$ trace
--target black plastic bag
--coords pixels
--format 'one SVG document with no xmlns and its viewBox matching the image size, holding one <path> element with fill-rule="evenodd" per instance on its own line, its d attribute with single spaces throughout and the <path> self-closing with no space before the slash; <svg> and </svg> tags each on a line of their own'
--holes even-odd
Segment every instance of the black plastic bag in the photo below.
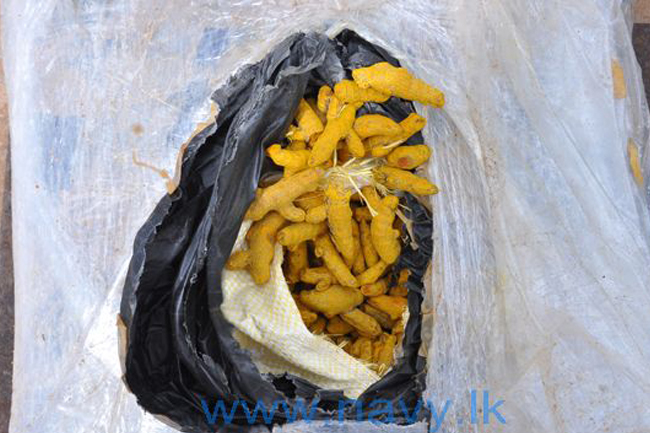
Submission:
<svg viewBox="0 0 650 433">
<path fill-rule="evenodd" d="M 230 254 L 246 210 L 253 199 L 260 176 L 277 168 L 265 161 L 264 148 L 283 139 L 303 95 L 315 93 L 321 84 L 333 84 L 349 76 L 351 69 L 385 61 L 398 65 L 395 59 L 350 31 L 343 31 L 334 41 L 321 34 L 297 34 L 282 42 L 262 62 L 243 68 L 212 96 L 220 109 L 215 125 L 206 128 L 191 141 L 185 153 L 179 186 L 173 194 L 163 197 L 136 237 L 133 254 L 123 293 L 121 316 L 128 329 L 125 380 L 141 406 L 151 413 L 163 415 L 185 431 L 213 431 L 227 426 L 208 423 L 202 402 L 211 407 L 219 399 L 227 404 L 243 399 L 253 406 L 259 401 L 269 406 L 282 399 L 290 408 L 297 399 L 319 400 L 315 419 L 328 419 L 344 397 L 339 390 L 324 390 L 302 379 L 288 375 L 277 377 L 260 374 L 248 355 L 232 337 L 232 327 L 220 313 L 222 268 Z M 413 408 L 424 390 L 425 360 L 419 356 L 421 318 L 422 278 L 432 255 L 431 222 L 427 210 L 412 197 L 405 195 L 418 249 L 405 248 L 394 270 L 410 268 L 408 304 L 410 314 L 403 342 L 403 354 L 391 371 L 366 391 L 358 400 L 367 401 L 379 398 L 396 401 L 400 399 Z M 413 104 L 394 98 L 383 104 L 366 104 L 360 112 L 381 112 L 399 121 L 414 111 Z M 227 429 L 246 430 L 251 425 L 239 408 Z M 357 419 L 354 407 L 346 406 L 345 419 Z M 272 423 L 287 422 L 283 411 L 277 411 Z M 409 143 L 423 142 L 418 133 Z M 406 419 L 396 416 L 395 421 L 404 424 Z M 419 418 L 426 416 L 424 409 Z"/>
</svg>

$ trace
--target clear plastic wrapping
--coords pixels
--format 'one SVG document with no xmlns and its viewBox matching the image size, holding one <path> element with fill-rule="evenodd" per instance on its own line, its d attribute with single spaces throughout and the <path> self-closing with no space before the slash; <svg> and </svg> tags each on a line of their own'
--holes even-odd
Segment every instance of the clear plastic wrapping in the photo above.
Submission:
<svg viewBox="0 0 650 433">
<path fill-rule="evenodd" d="M 434 153 L 428 172 L 443 190 L 434 200 L 434 258 L 423 327 L 429 362 L 427 398 L 437 403 L 452 400 L 445 427 L 449 432 L 500 428 L 493 418 L 489 426 L 457 425 L 458 418 L 469 420 L 469 391 L 477 388 L 505 401 L 501 411 L 510 430 L 531 432 L 638 431 L 650 428 L 650 415 L 644 405 L 650 390 L 650 223 L 648 182 L 636 183 L 630 168 L 630 144 L 638 150 L 646 180 L 650 174 L 647 106 L 630 38 L 629 3 L 620 0 L 512 1 L 243 1 L 148 2 L 132 0 L 70 2 L 9 0 L 3 4 L 4 57 L 9 99 L 12 145 L 16 322 L 12 432 L 153 432 L 174 431 L 142 411 L 121 381 L 116 320 L 123 281 L 135 234 L 166 189 L 157 173 L 134 163 L 134 158 L 173 173 L 179 148 L 210 114 L 209 96 L 237 69 L 261 58 L 276 44 L 296 31 L 336 32 L 346 27 L 388 50 L 418 76 L 444 89 L 448 101 L 443 112 L 417 107 L 430 120 L 424 134 Z M 625 98 L 614 98 L 612 62 L 619 62 L 624 74 Z M 285 431 L 317 430 L 319 426 L 284 426 Z M 355 431 L 380 429 L 367 423 Z M 425 430 L 420 423 L 404 431 Z"/>
</svg>

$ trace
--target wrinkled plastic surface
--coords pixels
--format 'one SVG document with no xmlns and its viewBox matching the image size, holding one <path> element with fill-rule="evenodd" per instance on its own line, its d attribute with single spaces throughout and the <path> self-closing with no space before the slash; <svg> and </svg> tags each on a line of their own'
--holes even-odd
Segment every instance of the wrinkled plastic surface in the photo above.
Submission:
<svg viewBox="0 0 650 433">
<path fill-rule="evenodd" d="M 166 189 L 155 173 L 132 164 L 132 153 L 156 166 L 172 169 L 178 148 L 209 113 L 208 97 L 238 68 L 261 59 L 276 44 L 298 30 L 332 31 L 346 25 L 389 51 L 417 75 L 442 87 L 448 98 L 444 113 L 419 109 L 430 119 L 424 135 L 435 151 L 428 171 L 443 190 L 434 200 L 434 267 L 423 326 L 429 355 L 427 399 L 453 399 L 447 431 L 477 431 L 479 426 L 457 425 L 458 416 L 468 416 L 468 390 L 485 388 L 502 400 L 507 430 L 537 432 L 642 431 L 650 428 L 646 399 L 650 392 L 650 273 L 648 185 L 635 185 L 628 166 L 626 145 L 631 137 L 641 151 L 646 180 L 649 175 L 647 107 L 630 39 L 629 3 L 621 0 L 403 1 L 358 0 L 275 2 L 195 2 L 9 0 L 3 3 L 3 39 L 11 121 L 16 299 L 16 325 L 12 432 L 167 432 L 173 430 L 143 412 L 121 382 L 115 322 L 132 239 Z M 623 64 L 628 97 L 612 99 L 611 59 Z M 504 430 L 493 418 L 486 430 Z"/>
</svg>

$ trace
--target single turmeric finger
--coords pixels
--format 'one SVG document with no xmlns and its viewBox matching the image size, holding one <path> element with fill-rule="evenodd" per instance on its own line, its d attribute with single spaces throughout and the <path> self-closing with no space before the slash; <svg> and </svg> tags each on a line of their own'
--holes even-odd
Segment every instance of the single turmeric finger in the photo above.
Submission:
<svg viewBox="0 0 650 433">
<path fill-rule="evenodd" d="M 386 160 L 388 166 L 406 170 L 411 170 L 425 163 L 431 157 L 431 150 L 429 146 L 422 144 L 424 145 L 401 146 L 394 149 L 391 153 L 387 155 Z"/>
<path fill-rule="evenodd" d="M 392 331 L 391 331 L 393 335 L 401 335 L 404 333 L 405 327 L 404 322 L 402 318 L 401 318 L 397 320 L 392 328 Z"/>
<path fill-rule="evenodd" d="M 369 297 L 379 296 L 386 294 L 388 288 L 388 284 L 386 279 L 382 279 L 370 284 L 361 286 L 361 292 L 364 296 Z"/>
<path fill-rule="evenodd" d="M 375 169 L 374 174 L 375 180 L 390 189 L 402 190 L 408 192 L 418 195 L 429 195 L 438 194 L 438 187 L 427 180 L 407 171 L 392 167 L 383 166 Z"/>
<path fill-rule="evenodd" d="M 359 224 L 360 232 L 360 240 L 364 259 L 367 266 L 371 267 L 379 261 L 379 257 L 376 251 L 372 242 L 371 232 L 369 224 L 366 220 L 361 220 Z"/>
<path fill-rule="evenodd" d="M 336 315 L 347 312 L 359 305 L 363 302 L 364 298 L 358 289 L 336 285 L 332 285 L 327 289 L 323 291 L 311 290 L 303 290 L 300 294 L 300 301 L 306 306 L 312 310 L 322 313 L 328 318 L 332 318 Z"/>
<path fill-rule="evenodd" d="M 328 120 L 324 130 L 315 142 L 312 149 L 310 158 L 308 163 L 310 167 L 315 167 L 329 160 L 336 149 L 338 142 L 346 137 L 352 128 L 355 117 L 357 106 L 353 104 L 349 104 L 344 107 L 338 117 Z"/>
<path fill-rule="evenodd" d="M 312 240 L 327 231 L 327 226 L 325 223 L 313 224 L 303 222 L 289 225 L 283 228 L 277 235 L 277 241 L 284 246 L 289 246 L 302 243 L 308 240 Z"/>
<path fill-rule="evenodd" d="M 398 199 L 394 196 L 387 196 L 377 207 L 380 209 L 371 222 L 370 229 L 370 233 L 373 247 L 381 259 L 388 264 L 394 263 L 400 255 L 401 249 L 401 245 L 399 241 L 400 232 L 392 227 L 395 219 L 395 210 L 398 204 Z"/>
<path fill-rule="evenodd" d="M 366 268 L 361 243 L 360 236 L 360 232 L 358 223 L 354 220 L 352 220 L 352 231 L 354 243 L 354 253 L 355 259 L 351 266 L 354 275 L 358 275 L 364 272 Z"/>
<path fill-rule="evenodd" d="M 356 278 L 359 285 L 366 285 L 371 284 L 377 281 L 383 274 L 386 270 L 389 265 L 385 262 L 381 260 L 374 265 L 370 267 Z"/>
<path fill-rule="evenodd" d="M 407 283 L 410 276 L 410 271 L 406 268 L 400 270 L 396 283 L 396 286 L 392 287 L 389 291 L 389 295 L 394 296 L 399 296 L 404 297 L 408 296 L 408 292 Z"/>
<path fill-rule="evenodd" d="M 326 118 L 328 121 L 334 119 L 338 118 L 341 114 L 343 109 L 346 105 L 339 100 L 334 94 L 330 98 L 326 114 Z"/>
<path fill-rule="evenodd" d="M 380 114 L 367 114 L 358 117 L 355 121 L 353 127 L 358 136 L 364 139 L 373 136 L 381 135 L 382 136 L 395 136 L 404 132 L 401 126 L 391 118 Z"/>
<path fill-rule="evenodd" d="M 262 219 L 267 213 L 273 210 L 280 210 L 284 213 L 291 209 L 292 221 L 300 220 L 300 212 L 304 220 L 304 211 L 298 209 L 299 213 L 293 210 L 293 200 L 306 193 L 317 189 L 325 170 L 318 168 L 312 168 L 300 172 L 288 177 L 283 178 L 276 183 L 266 188 L 257 190 L 256 197 L 247 211 L 246 218 L 255 221 Z"/>
<path fill-rule="evenodd" d="M 381 135 L 369 137 L 367 141 L 368 146 L 370 147 L 372 156 L 377 157 L 383 157 L 389 154 L 393 149 L 406 141 L 412 136 L 423 129 L 426 124 L 426 119 L 416 113 L 412 113 L 398 124 L 402 128 L 402 132 L 396 135 Z"/>
<path fill-rule="evenodd" d="M 364 261 L 363 254 L 359 251 L 360 252 L 356 253 L 356 258 L 352 266 L 352 270 L 354 275 L 359 275 L 363 273 L 366 269 L 365 263 Z"/>
<path fill-rule="evenodd" d="M 373 369 L 377 371 L 380 366 L 377 362 L 379 357 L 379 354 L 383 345 L 383 342 L 379 339 L 375 339 L 373 342 L 373 363 L 377 364 L 376 365 Z"/>
<path fill-rule="evenodd" d="M 396 283 L 399 285 L 405 285 L 408 281 L 411 273 L 409 269 L 405 268 L 404 268 L 399 271 L 398 278 Z"/>
<path fill-rule="evenodd" d="M 246 235 L 246 240 L 248 245 L 248 249 L 246 253 L 235 253 L 231 258 L 229 266 L 232 269 L 242 269 L 245 267 L 257 285 L 262 285 L 269 281 L 270 277 L 270 268 L 274 255 L 276 234 L 286 222 L 277 212 L 270 212 L 261 220 L 252 224 Z"/>
<path fill-rule="evenodd" d="M 361 306 L 362 311 L 374 318 L 379 323 L 382 328 L 389 330 L 393 329 L 396 323 L 388 314 L 373 307 L 366 303 Z"/>
<path fill-rule="evenodd" d="M 267 155 L 272 159 L 275 164 L 284 167 L 284 175 L 289 176 L 308 167 L 306 166 L 310 155 L 310 150 L 293 150 L 283 149 L 279 144 L 275 144 L 268 147 L 266 151 Z"/>
<path fill-rule="evenodd" d="M 365 148 L 363 143 L 361 139 L 354 130 L 351 129 L 345 139 L 347 148 L 352 156 L 356 158 L 361 158 L 365 156 Z M 345 160 L 341 162 L 346 162 Z"/>
<path fill-rule="evenodd" d="M 342 80 L 334 86 L 334 92 L 337 98 L 344 103 L 356 103 L 375 102 L 382 103 L 387 101 L 391 97 L 389 95 L 370 88 L 362 89 L 352 80 Z"/>
<path fill-rule="evenodd" d="M 385 295 L 369 298 L 367 302 L 371 306 L 386 313 L 394 320 L 400 319 L 408 304 L 408 302 L 405 298 Z"/>
<path fill-rule="evenodd" d="M 351 332 L 354 328 L 346 322 L 342 320 L 339 316 L 335 316 L 328 320 L 326 329 L 329 334 L 336 335 L 345 335 Z"/>
<path fill-rule="evenodd" d="M 380 325 L 375 319 L 358 309 L 354 309 L 341 315 L 341 318 L 356 329 L 359 334 L 364 337 L 374 338 L 382 334 L 382 330 Z"/>
<path fill-rule="evenodd" d="M 385 368 L 389 367 L 393 364 L 394 356 L 394 351 L 397 341 L 396 336 L 384 333 L 381 337 L 382 344 L 380 349 L 377 355 L 376 363 Z"/>
<path fill-rule="evenodd" d="M 277 233 L 286 223 L 285 219 L 276 212 L 270 212 L 264 218 L 257 222 L 252 224 L 246 236 L 246 239 L 249 247 L 250 257 L 248 268 L 256 283 L 259 285 L 266 283 L 270 278 L 270 266 L 273 259 L 275 247 L 275 241 Z"/>
<path fill-rule="evenodd" d="M 332 97 L 334 93 L 332 89 L 328 86 L 324 85 L 319 90 L 317 98 L 317 107 L 320 112 L 324 114 L 328 113 L 328 108 Z"/>
<path fill-rule="evenodd" d="M 373 342 L 369 338 L 365 337 L 359 337 L 353 344 L 351 350 L 355 357 L 359 358 L 361 360 L 369 363 L 372 362 L 373 354 Z"/>
<path fill-rule="evenodd" d="M 372 218 L 374 214 L 379 212 L 382 207 L 381 199 L 375 188 L 373 186 L 367 185 L 361 189 L 363 197 L 366 202 L 368 208 Z"/>
<path fill-rule="evenodd" d="M 299 127 L 305 135 L 308 142 L 314 134 L 322 132 L 324 128 L 322 121 L 307 102 L 302 98 L 299 103 L 298 110 L 296 114 L 296 121 Z"/>
<path fill-rule="evenodd" d="M 240 250 L 233 253 L 228 260 L 225 265 L 226 269 L 231 270 L 239 270 L 246 269 L 250 261 L 250 251 L 246 250 Z"/>
<path fill-rule="evenodd" d="M 349 342 L 347 351 L 350 355 L 358 358 L 360 354 L 360 347 L 354 343 L 358 342 L 358 338 L 357 337 L 353 337 Z"/>
<path fill-rule="evenodd" d="M 300 275 L 300 281 L 309 284 L 315 285 L 315 290 L 322 291 L 328 289 L 330 285 L 336 282 L 333 276 L 330 272 L 326 267 L 315 267 L 313 268 L 307 268 L 303 269 Z"/>
<path fill-rule="evenodd" d="M 301 272 L 308 267 L 308 257 L 307 244 L 304 241 L 288 251 L 287 256 L 285 277 L 289 284 L 294 284 L 300 281 Z"/>
<path fill-rule="evenodd" d="M 380 62 L 368 67 L 356 69 L 351 72 L 354 80 L 360 88 L 372 88 L 380 92 L 405 99 L 419 102 L 426 105 L 430 105 L 439 108 L 443 107 L 445 102 L 444 94 L 438 89 L 431 86 L 410 74 L 405 68 L 396 67 L 386 62 Z"/>
<path fill-rule="evenodd" d="M 327 199 L 327 219 L 333 241 L 338 250 L 341 254 L 348 267 L 354 262 L 354 241 L 352 229 L 352 212 L 349 202 L 351 192 L 340 187 L 333 183 L 330 183 L 325 192 Z"/>
<path fill-rule="evenodd" d="M 315 255 L 323 260 L 325 265 L 340 284 L 350 287 L 358 287 L 359 284 L 356 278 L 350 271 L 334 246 L 328 235 L 323 235 L 316 239 L 315 244 Z"/>
<path fill-rule="evenodd" d="M 408 294 L 408 290 L 406 286 L 394 286 L 388 291 L 389 295 L 394 296 L 406 297 Z"/>
<path fill-rule="evenodd" d="M 399 124 L 402 129 L 402 133 L 406 135 L 406 138 L 408 138 L 420 131 L 426 126 L 426 120 L 427 119 L 416 113 L 410 113 L 406 118 L 402 120 Z"/>
</svg>

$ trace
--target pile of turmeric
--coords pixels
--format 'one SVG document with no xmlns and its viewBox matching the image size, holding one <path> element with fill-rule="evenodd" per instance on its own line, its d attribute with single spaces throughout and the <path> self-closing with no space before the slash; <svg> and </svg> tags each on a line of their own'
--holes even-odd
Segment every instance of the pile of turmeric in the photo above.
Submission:
<svg viewBox="0 0 650 433">
<path fill-rule="evenodd" d="M 381 114 L 356 114 L 365 103 L 381 104 L 393 97 L 415 101 L 440 108 L 444 103 L 444 94 L 411 75 L 407 70 L 383 62 L 351 71 L 353 80 L 343 80 L 332 87 L 322 86 L 313 99 L 301 99 L 294 122 L 288 129 L 285 142 L 267 147 L 267 156 L 284 171 L 280 180 L 257 191 L 245 217 L 253 221 L 246 237 L 247 249 L 233 253 L 226 265 L 226 269 L 248 271 L 259 286 L 268 283 L 276 244 L 282 245 L 284 252 L 283 270 L 302 320 L 312 333 L 322 335 L 382 375 L 393 365 L 395 348 L 402 342 L 407 306 L 409 269 L 393 269 L 399 258 L 406 234 L 404 217 L 400 209 L 400 198 L 406 192 L 417 195 L 432 195 L 438 192 L 437 186 L 412 172 L 430 159 L 431 151 L 427 144 L 407 145 L 406 141 L 426 126 L 426 119 L 415 112 L 399 122 Z"/>
</svg>

